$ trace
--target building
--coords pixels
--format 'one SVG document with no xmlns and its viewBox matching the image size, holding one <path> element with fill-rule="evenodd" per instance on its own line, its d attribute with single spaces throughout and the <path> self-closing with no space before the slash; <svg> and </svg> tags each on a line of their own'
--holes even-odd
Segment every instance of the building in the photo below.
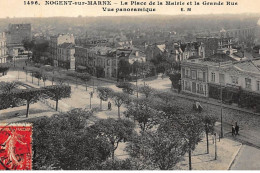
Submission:
<svg viewBox="0 0 260 173">
<path fill-rule="evenodd" d="M 5 63 L 6 63 L 7 53 L 6 37 L 4 32 L 2 33 L 0 33 L 0 64 Z"/>
<path fill-rule="evenodd" d="M 195 39 L 197 40 L 195 41 L 203 43 L 205 48 L 205 57 L 208 57 L 216 53 L 217 53 L 219 47 L 218 38 L 214 37 L 199 37 Z"/>
<path fill-rule="evenodd" d="M 223 95 L 223 99 L 226 98 L 232 99 L 235 103 L 238 99 L 238 94 L 241 92 L 248 92 L 258 94 L 260 94 L 260 59 L 252 60 L 247 60 L 237 61 L 224 54 L 222 58 L 218 57 L 212 58 L 199 59 L 191 60 L 187 60 L 181 63 L 181 76 L 182 92 L 190 93 L 206 97 L 220 98 L 220 91 Z M 221 88 L 223 89 L 223 93 L 221 92 Z"/>
<path fill-rule="evenodd" d="M 58 46 L 64 43 L 70 43 L 75 44 L 75 39 L 73 35 L 74 34 L 59 34 L 61 35 L 51 36 L 50 39 L 50 46 L 51 60 L 53 65 L 55 66 L 59 66 L 58 63 L 58 55 L 57 50 L 58 52 Z"/>
<path fill-rule="evenodd" d="M 23 41 L 25 40 L 29 40 L 29 42 L 32 38 L 31 31 L 31 24 L 9 24 L 8 29 L 6 33 L 7 42 L 7 46 L 8 50 L 10 50 L 14 48 L 23 49 Z"/>
<path fill-rule="evenodd" d="M 183 54 L 181 58 L 181 61 L 184 60 L 191 58 L 191 57 L 196 58 L 205 58 L 205 48 L 203 43 L 199 42 L 189 42 L 185 43 L 182 43 L 180 44 Z"/>
<path fill-rule="evenodd" d="M 197 42 L 189 42 L 183 43 L 171 41 L 165 41 L 167 42 L 163 43 L 148 45 L 145 51 L 147 61 L 151 61 L 152 59 L 156 59 L 159 57 L 164 57 L 176 62 L 179 62 L 183 60 L 188 59 L 191 57 L 196 58 L 205 58 L 205 48 L 203 43 Z"/>
<path fill-rule="evenodd" d="M 127 60 L 130 64 L 132 64 L 137 61 L 138 62 L 145 62 L 146 60 L 145 54 L 143 53 L 138 49 L 134 48 L 130 49 L 126 48 L 117 49 L 109 47 L 104 46 L 88 47 L 76 46 L 75 49 L 75 55 L 76 69 L 83 69 L 87 70 L 90 74 L 97 75 L 95 74 L 98 70 L 98 72 L 102 77 L 111 78 L 117 78 L 118 66 L 119 60 L 123 59 Z"/>
<path fill-rule="evenodd" d="M 88 48 L 87 48 L 80 46 L 75 46 L 75 63 L 76 69 L 82 69 L 82 70 L 86 69 L 86 68 L 89 64 L 89 52 Z"/>
<path fill-rule="evenodd" d="M 145 53 L 146 55 L 147 61 L 151 61 L 152 59 L 156 59 L 154 58 L 161 56 L 159 57 L 163 57 L 164 56 L 166 52 L 165 47 L 165 43 L 154 43 L 156 44 L 147 45 L 145 49 Z"/>
<path fill-rule="evenodd" d="M 75 51 L 75 47 L 73 43 L 64 43 L 59 45 L 58 44 L 57 54 L 57 58 L 58 66 L 61 67 L 72 70 L 75 70 L 75 56 L 74 58 Z"/>
</svg>

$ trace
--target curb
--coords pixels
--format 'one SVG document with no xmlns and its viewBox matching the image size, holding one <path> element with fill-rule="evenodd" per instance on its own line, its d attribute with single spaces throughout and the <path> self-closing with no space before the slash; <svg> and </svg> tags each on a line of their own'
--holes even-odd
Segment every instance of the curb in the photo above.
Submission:
<svg viewBox="0 0 260 173">
<path fill-rule="evenodd" d="M 232 160 L 230 162 L 227 170 L 231 170 L 231 168 L 234 162 L 235 161 L 237 156 L 241 149 L 243 145 L 243 144 L 240 143 L 240 146 L 238 150 L 237 149 L 237 153 L 236 151 L 232 156 Z"/>
</svg>

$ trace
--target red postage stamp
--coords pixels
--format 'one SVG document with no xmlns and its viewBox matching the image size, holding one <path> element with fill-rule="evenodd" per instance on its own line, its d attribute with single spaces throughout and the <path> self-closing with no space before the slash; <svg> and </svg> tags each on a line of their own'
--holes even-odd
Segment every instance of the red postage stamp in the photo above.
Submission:
<svg viewBox="0 0 260 173">
<path fill-rule="evenodd" d="M 0 170 L 31 170 L 32 168 L 32 125 L 30 124 L 24 124 L 20 123 L 22 124 L 0 124 Z"/>
</svg>

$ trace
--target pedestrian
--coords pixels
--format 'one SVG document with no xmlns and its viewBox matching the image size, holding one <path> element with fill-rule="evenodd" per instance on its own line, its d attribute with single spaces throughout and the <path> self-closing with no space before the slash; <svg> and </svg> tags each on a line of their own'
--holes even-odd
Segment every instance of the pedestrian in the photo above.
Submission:
<svg viewBox="0 0 260 173">
<path fill-rule="evenodd" d="M 239 133 L 239 127 L 236 121 L 235 126 L 235 135 L 239 135 L 238 131 Z"/>
<path fill-rule="evenodd" d="M 91 92 L 91 98 L 93 98 L 93 92 Z"/>
<path fill-rule="evenodd" d="M 111 102 L 109 100 L 108 105 L 108 110 L 111 110 Z"/>
<path fill-rule="evenodd" d="M 233 124 L 232 126 L 232 136 L 236 135 L 235 134 L 235 128 Z"/>
</svg>

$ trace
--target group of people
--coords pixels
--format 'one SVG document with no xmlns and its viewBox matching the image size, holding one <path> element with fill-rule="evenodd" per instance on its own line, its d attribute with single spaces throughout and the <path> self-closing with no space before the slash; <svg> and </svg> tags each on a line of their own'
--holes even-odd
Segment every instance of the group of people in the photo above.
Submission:
<svg viewBox="0 0 260 173">
<path fill-rule="evenodd" d="M 234 126 L 233 124 L 232 127 L 232 136 L 233 136 L 239 135 L 238 131 L 239 133 L 239 127 L 236 121 Z"/>
</svg>

